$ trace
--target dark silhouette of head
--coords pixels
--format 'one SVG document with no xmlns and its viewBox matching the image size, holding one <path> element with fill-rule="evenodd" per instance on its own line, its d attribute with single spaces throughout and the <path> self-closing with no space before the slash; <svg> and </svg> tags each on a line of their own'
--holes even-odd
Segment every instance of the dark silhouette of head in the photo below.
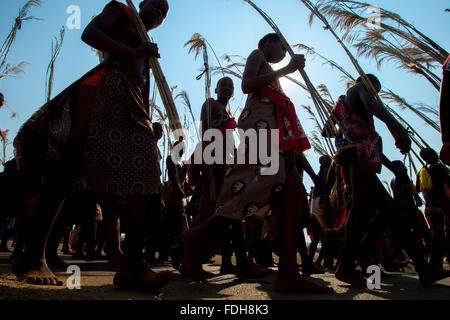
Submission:
<svg viewBox="0 0 450 320">
<path fill-rule="evenodd" d="M 420 151 L 420 157 L 428 164 L 437 164 L 439 161 L 439 157 L 435 150 L 431 148 L 425 148 Z"/>
<path fill-rule="evenodd" d="M 264 52 L 266 60 L 270 63 L 277 63 L 283 60 L 286 55 L 287 49 L 284 45 L 279 36 L 275 33 L 269 33 L 260 40 L 258 44 L 258 49 Z"/>
<path fill-rule="evenodd" d="M 377 93 L 381 91 L 381 83 L 377 77 L 375 75 L 371 74 L 366 74 L 367 77 L 371 82 L 375 88 L 377 92 Z M 362 77 L 359 77 L 356 81 L 356 83 L 363 83 Z"/>
<path fill-rule="evenodd" d="M 399 160 L 395 160 L 391 162 L 393 163 L 392 164 L 396 167 L 403 171 L 403 172 L 407 173 L 407 169 L 403 162 Z"/>
</svg>

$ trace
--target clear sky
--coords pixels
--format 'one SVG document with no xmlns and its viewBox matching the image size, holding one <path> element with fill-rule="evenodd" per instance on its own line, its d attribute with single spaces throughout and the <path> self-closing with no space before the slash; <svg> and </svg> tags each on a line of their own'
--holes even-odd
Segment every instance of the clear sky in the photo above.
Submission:
<svg viewBox="0 0 450 320">
<path fill-rule="evenodd" d="M 50 59 L 52 39 L 57 36 L 70 15 L 66 11 L 71 4 L 81 8 L 81 29 L 67 30 L 62 51 L 56 63 L 54 96 L 98 64 L 98 59 L 89 47 L 80 40 L 82 31 L 94 15 L 99 13 L 109 1 L 103 0 L 45 0 L 41 8 L 33 8 L 31 14 L 43 20 L 26 22 L 18 33 L 8 60 L 10 64 L 26 61 L 25 74 L 15 78 L 6 78 L 0 82 L 0 91 L 4 93 L 8 106 L 18 114 L 13 120 L 7 108 L 0 109 L 0 130 L 10 129 L 9 139 L 13 139 L 19 128 L 44 102 L 45 74 Z M 208 40 L 220 58 L 223 54 L 246 56 L 255 49 L 260 38 L 272 31 L 266 23 L 248 4 L 241 0 L 169 0 L 171 8 L 168 18 L 161 27 L 149 33 L 159 46 L 161 56 L 160 63 L 170 86 L 177 86 L 176 93 L 185 90 L 189 94 L 195 115 L 199 119 L 200 108 L 204 100 L 204 81 L 195 80 L 203 64 L 200 56 L 196 61 L 184 45 L 194 33 L 199 33 Z M 340 64 L 352 73 L 357 74 L 343 51 L 328 31 L 324 30 L 316 19 L 311 28 L 308 23 L 309 12 L 299 0 L 254 0 L 257 4 L 273 18 L 291 44 L 304 43 Z M 450 14 L 443 11 L 450 6 L 449 0 L 418 1 L 404 0 L 391 1 L 385 0 L 371 0 L 371 4 L 380 6 L 399 14 L 446 49 L 450 51 Z M 378 71 L 376 65 L 364 59 L 359 59 L 365 71 L 377 74 L 384 85 L 400 94 L 412 103 L 424 102 L 437 108 L 439 94 L 427 81 L 398 69 L 395 64 L 387 64 Z M 340 81 L 340 74 L 323 65 L 319 59 L 308 58 L 306 70 L 315 86 L 325 82 L 335 99 L 345 92 L 345 83 Z M 26 0 L 0 0 L 0 41 L 5 39 L 21 6 L 27 2 Z M 307 94 L 297 86 L 284 81 L 286 92 L 297 107 L 297 113 L 308 134 L 314 127 L 299 105 L 312 104 Z M 427 138 L 433 148 L 441 148 L 440 136 L 421 122 L 407 110 L 401 115 L 414 124 L 416 129 Z M 384 140 L 384 151 L 391 159 L 401 159 L 400 153 L 395 149 L 393 140 L 382 123 L 376 121 L 376 126 Z M 238 79 L 235 79 L 235 97 L 231 102 L 232 111 L 246 102 Z M 318 170 L 317 155 L 309 151 L 308 156 L 313 167 Z M 180 99 L 175 102 L 182 115 L 185 109 Z M 391 174 L 383 171 L 382 180 L 391 180 Z M 210 63 L 217 65 L 214 57 L 210 54 Z M 214 86 L 220 76 L 215 76 L 212 81 Z M 305 183 L 309 190 L 310 180 L 306 178 Z M 12 148 L 8 147 L 8 156 L 12 155 Z M 137 6 L 139 1 L 134 1 Z"/>
</svg>

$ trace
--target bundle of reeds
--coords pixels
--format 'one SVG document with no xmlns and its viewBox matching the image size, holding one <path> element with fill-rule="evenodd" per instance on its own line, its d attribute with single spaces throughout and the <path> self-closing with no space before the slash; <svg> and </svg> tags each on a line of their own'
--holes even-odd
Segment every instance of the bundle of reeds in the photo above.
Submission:
<svg viewBox="0 0 450 320">
<path fill-rule="evenodd" d="M 59 41 L 56 37 L 54 43 L 52 40 L 51 55 L 51 59 L 47 69 L 46 76 L 45 88 L 45 92 L 46 102 L 48 102 L 51 100 L 54 78 L 55 63 L 57 59 L 62 48 L 62 47 L 64 40 L 65 30 L 64 26 L 60 31 L 60 36 Z"/>
<path fill-rule="evenodd" d="M 183 130 L 182 123 L 175 105 L 174 100 L 172 95 L 172 91 L 168 85 L 165 77 L 158 60 L 155 58 L 149 58 L 149 63 L 160 93 L 160 96 L 165 108 L 167 117 L 169 120 L 169 126 L 175 136 L 176 140 L 183 135 Z M 143 42 L 151 42 L 143 22 L 139 14 L 131 0 L 125 0 L 133 13 L 134 21 L 140 37 Z M 182 206 L 183 226 L 183 230 L 189 229 L 189 224 L 183 207 Z M 178 180 L 178 172 L 176 176 Z M 170 138 L 169 143 L 170 145 Z"/>
<path fill-rule="evenodd" d="M 407 109 L 411 111 L 432 128 L 439 132 L 440 132 L 440 127 L 438 123 L 427 116 L 424 112 L 432 114 L 436 117 L 439 116 L 438 112 L 431 107 L 422 103 L 418 108 L 414 106 L 388 88 L 385 87 L 380 93 L 381 97 L 393 102 L 399 106 L 402 110 Z M 294 47 L 305 50 L 309 54 L 319 57 L 324 60 L 326 64 L 339 71 L 343 74 L 344 79 L 347 83 L 347 88 L 354 84 L 355 78 L 350 73 L 337 63 L 325 57 L 313 49 L 303 44 L 295 44 Z M 428 145 L 418 132 L 413 127 L 408 124 L 406 120 L 393 110 L 392 110 L 392 114 L 400 121 L 406 125 L 409 130 L 422 141 L 423 146 L 428 146 Z M 392 109 L 387 105 L 388 109 Z"/>
<path fill-rule="evenodd" d="M 389 112 L 395 116 L 401 122 L 406 124 L 411 129 L 420 137 L 410 125 L 397 113 L 393 109 L 386 105 L 384 103 L 376 91 L 371 81 L 367 77 L 361 66 L 359 64 L 357 60 L 331 26 L 326 18 L 315 5 L 313 5 L 311 1 L 307 0 L 299 0 L 304 3 L 307 8 L 311 11 L 313 15 L 319 18 L 325 25 L 324 29 L 329 31 L 337 41 L 342 47 L 351 61 L 369 92 L 380 104 L 385 106 Z M 420 149 L 424 147 L 429 147 L 429 146 L 424 139 L 420 138 L 421 141 L 418 141 L 412 133 L 408 131 L 410 137 L 413 143 L 415 143 Z M 424 164 L 422 160 L 412 148 L 411 151 L 422 164 Z"/>
<path fill-rule="evenodd" d="M 151 69 L 159 90 L 160 96 L 166 110 L 167 116 L 168 116 L 170 129 L 177 135 L 182 135 L 182 123 L 175 105 L 171 91 L 157 58 L 149 58 L 149 62 Z M 151 42 L 143 22 L 139 14 L 131 0 L 126 0 L 127 3 L 131 10 L 134 17 L 134 21 L 140 37 L 143 42 Z M 175 137 L 176 139 L 179 137 Z"/>
<path fill-rule="evenodd" d="M 373 8 L 372 4 L 351 0 L 334 0 L 332 1 L 317 1 L 316 9 L 332 19 L 334 26 L 344 32 L 342 39 L 353 44 L 357 48 L 359 56 L 365 55 L 376 60 L 379 65 L 384 61 L 391 60 L 398 63 L 402 69 L 422 76 L 439 91 L 440 76 L 432 71 L 432 69 L 441 66 L 447 57 L 449 53 L 429 37 L 419 30 L 415 26 L 404 19 L 398 14 L 379 7 L 377 9 L 380 19 L 374 29 L 368 22 L 372 18 L 365 15 L 369 8 Z M 311 20 L 315 14 L 313 13 Z"/>
<path fill-rule="evenodd" d="M 363 82 L 368 90 L 377 100 L 381 105 L 385 105 L 382 101 L 372 83 L 368 78 L 356 59 L 345 45 L 343 42 L 330 25 L 325 17 L 321 13 L 317 8 L 317 7 L 313 5 L 311 1 L 307 0 L 301 0 L 310 11 L 322 21 L 325 25 L 325 29 L 331 32 L 337 41 L 342 47 L 348 56 L 355 68 L 359 74 Z"/>
<path fill-rule="evenodd" d="M 186 91 L 182 91 L 174 97 L 176 99 L 180 97 L 182 100 L 183 104 L 187 107 L 189 112 L 192 119 L 193 125 L 194 123 L 194 128 L 198 141 L 201 141 L 201 139 L 197 126 L 195 125 L 196 123 L 196 119 L 193 112 L 192 107 L 188 93 Z"/>
<path fill-rule="evenodd" d="M 5 67 L 7 58 L 17 33 L 21 29 L 23 21 L 36 20 L 41 20 L 33 16 L 28 16 L 28 12 L 31 7 L 36 7 L 41 6 L 42 2 L 39 0 L 30 0 L 19 10 L 19 14 L 16 18 L 13 26 L 11 30 L 3 44 L 0 50 L 0 70 Z"/>
<path fill-rule="evenodd" d="M 202 74 L 197 77 L 197 80 L 200 80 L 204 73 L 205 76 L 205 100 L 206 106 L 207 128 L 202 128 L 202 133 L 206 129 L 212 129 L 211 107 L 210 102 L 211 95 L 210 91 L 211 83 L 211 73 L 209 65 L 209 60 L 207 50 L 206 40 L 199 34 L 195 33 L 191 38 L 185 45 L 186 46 L 190 44 L 191 46 L 189 53 L 196 51 L 195 57 L 197 57 L 201 50 L 203 53 L 204 70 Z M 209 173 L 210 179 L 210 200 L 217 200 L 217 193 L 216 189 L 214 167 L 212 166 L 208 166 Z"/>
<path fill-rule="evenodd" d="M 328 121 L 340 125 L 331 111 L 331 106 L 328 106 L 310 80 L 304 69 L 298 69 L 304 81 L 312 99 L 315 106 L 320 119 L 322 123 L 322 129 L 323 127 L 331 137 L 333 134 L 332 132 L 328 132 L 331 128 L 325 125 Z M 255 5 L 252 1 L 248 0 L 244 0 L 256 10 L 272 28 L 276 32 L 283 43 L 288 52 L 292 58 L 295 54 L 293 50 L 278 27 L 272 19 L 261 9 Z M 327 139 L 327 146 L 330 152 L 330 154 L 334 154 L 336 151 L 334 145 Z"/>
</svg>

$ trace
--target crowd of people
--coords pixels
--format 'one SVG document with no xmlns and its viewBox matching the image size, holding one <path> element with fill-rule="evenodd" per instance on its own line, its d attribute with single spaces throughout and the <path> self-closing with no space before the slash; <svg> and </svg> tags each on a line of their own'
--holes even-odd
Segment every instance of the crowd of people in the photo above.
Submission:
<svg viewBox="0 0 450 320">
<path fill-rule="evenodd" d="M 266 277 L 274 266 L 278 268 L 273 289 L 282 292 L 334 293 L 333 288 L 316 284 L 303 276 L 334 271 L 337 279 L 355 286 L 367 286 L 366 271 L 369 265 L 382 265 L 385 277 L 391 271 L 401 271 L 410 263 L 415 267 L 422 285 L 429 285 L 450 275 L 444 264 L 449 262 L 450 243 L 448 145 L 448 117 L 441 117 L 444 148 L 439 156 L 432 148 L 421 149 L 420 156 L 425 164 L 413 185 L 403 161 L 392 161 L 383 154 L 381 138 L 375 130 L 374 117 L 382 121 L 391 133 L 400 152 L 406 155 L 411 149 L 411 140 L 406 129 L 376 100 L 361 77 L 339 98 L 321 134 L 336 144 L 337 154 L 320 156 L 320 171 L 315 173 L 304 153 L 311 146 L 297 116 L 294 105 L 280 87 L 280 78 L 305 67 L 304 55 L 294 55 L 287 66 L 275 71 L 271 66 L 285 59 L 287 49 L 277 34 L 268 34 L 262 38 L 247 60 L 241 86 L 248 99 L 237 121 L 231 113 L 228 104 L 234 93 L 234 81 L 228 77 L 221 78 L 216 85 L 216 98 L 206 100 L 201 109 L 202 139 L 195 150 L 204 153 L 215 142 L 205 138 L 207 131 L 213 129 L 220 133 L 223 149 L 214 149 L 214 163 L 194 161 L 195 151 L 189 163 L 182 162 L 183 137 L 173 143 L 173 153 L 163 160 L 157 144 L 164 132 L 161 123 L 152 123 L 149 114 L 149 67 L 147 57 L 159 58 L 158 48 L 155 44 L 141 43 L 130 8 L 113 0 L 85 29 L 81 40 L 104 53 L 104 61 L 41 108 L 24 124 L 14 141 L 15 158 L 6 164 L 0 179 L 3 208 L 1 212 L 1 250 L 8 250 L 8 240 L 14 238 L 14 250 L 11 255 L 12 269 L 17 278 L 33 284 L 62 285 L 51 269 L 65 265 L 58 250 L 77 259 L 95 260 L 107 259 L 109 267 L 118 267 L 113 284 L 130 290 L 159 288 L 170 282 L 170 272 L 154 273 L 150 264 L 170 262 L 175 270 L 199 282 L 205 282 L 213 275 L 201 266 L 217 254 L 221 255 L 220 274 L 233 274 L 242 279 L 260 279 Z M 140 5 L 140 15 L 148 31 L 162 25 L 170 8 L 166 0 L 145 0 Z M 236 130 L 278 130 L 277 141 L 272 141 L 271 136 L 255 135 L 257 141 L 249 142 L 245 136 L 237 147 L 227 133 Z M 255 162 L 248 161 L 261 150 L 277 150 L 278 170 L 273 174 L 265 174 L 268 164 L 257 157 Z M 448 111 L 448 84 L 449 60 L 446 61 L 441 99 L 441 115 Z M 391 195 L 377 176 L 383 165 L 392 172 Z M 312 179 L 314 186 L 308 193 L 303 183 L 304 172 Z M 168 180 L 161 184 L 161 160 L 166 162 Z M 377 92 L 382 85 L 376 76 L 366 75 Z M 236 162 L 238 152 L 243 152 L 245 163 Z M 304 230 L 312 240 L 308 247 Z"/>
</svg>

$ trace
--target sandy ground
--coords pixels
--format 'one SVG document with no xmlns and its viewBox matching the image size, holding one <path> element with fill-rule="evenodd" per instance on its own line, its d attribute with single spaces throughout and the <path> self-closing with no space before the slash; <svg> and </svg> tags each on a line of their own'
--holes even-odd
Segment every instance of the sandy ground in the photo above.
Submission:
<svg viewBox="0 0 450 320">
<path fill-rule="evenodd" d="M 9 253 L 0 253 L 0 299 L 4 301 L 19 300 L 192 300 L 196 301 L 209 300 L 372 300 L 450 300 L 450 278 L 439 281 L 433 287 L 422 287 L 417 278 L 417 274 L 413 272 L 399 273 L 393 273 L 394 278 L 382 279 L 380 290 L 370 290 L 366 288 L 354 288 L 336 279 L 331 271 L 321 275 L 314 275 L 309 278 L 318 284 L 331 285 L 337 293 L 330 295 L 295 294 L 282 294 L 275 292 L 272 287 L 276 273 L 276 269 L 266 278 L 261 281 L 242 281 L 233 275 L 219 275 L 220 261 L 220 256 L 216 256 L 213 263 L 204 265 L 205 269 L 218 275 L 205 284 L 198 284 L 183 276 L 173 269 L 169 263 L 151 266 L 155 271 L 172 270 L 172 277 L 170 283 L 160 291 L 149 293 L 128 292 L 115 287 L 112 283 L 115 270 L 107 267 L 106 261 L 96 261 L 72 260 L 71 256 L 65 255 L 61 256 L 66 263 L 79 266 L 81 271 L 81 289 L 68 289 L 66 285 L 59 287 L 36 286 L 17 281 L 15 277 L 11 272 L 11 266 L 8 260 Z M 56 275 L 66 282 L 70 274 L 66 273 L 66 268 L 54 270 Z M 449 268 L 447 263 L 445 268 Z"/>
</svg>

